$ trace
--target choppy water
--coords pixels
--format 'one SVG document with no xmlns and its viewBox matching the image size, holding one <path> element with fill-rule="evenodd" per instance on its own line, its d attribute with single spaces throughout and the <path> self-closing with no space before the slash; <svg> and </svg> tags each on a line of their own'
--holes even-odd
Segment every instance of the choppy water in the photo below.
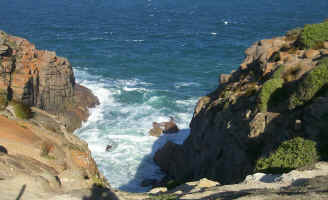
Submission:
<svg viewBox="0 0 328 200">
<path fill-rule="evenodd" d="M 251 0 L 245 1 L 237 0 L 91 0 L 0 0 L 0 29 L 12 34 L 27 38 L 39 48 L 57 51 L 58 55 L 69 58 L 74 68 L 77 81 L 91 89 L 99 97 L 101 105 L 92 110 L 91 117 L 76 134 L 87 141 L 100 169 L 110 181 L 112 186 L 129 191 L 143 191 L 147 189 L 139 186 L 141 179 L 164 176 L 152 160 L 154 151 L 170 139 L 180 144 L 187 136 L 189 123 L 198 98 L 213 90 L 218 85 L 218 75 L 235 69 L 242 60 L 244 50 L 256 40 L 281 35 L 287 30 L 309 23 L 317 23 L 328 17 L 328 0 Z M 163 137 L 157 140 L 147 134 L 153 121 L 164 121 L 169 116 L 173 116 L 182 130 L 180 134 Z M 104 151 L 107 144 L 113 144 L 112 152 Z"/>
</svg>

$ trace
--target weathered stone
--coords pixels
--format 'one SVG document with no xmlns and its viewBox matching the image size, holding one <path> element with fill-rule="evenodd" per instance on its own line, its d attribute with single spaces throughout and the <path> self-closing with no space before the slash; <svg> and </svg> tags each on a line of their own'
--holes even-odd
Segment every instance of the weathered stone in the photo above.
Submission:
<svg viewBox="0 0 328 200">
<path fill-rule="evenodd" d="M 151 194 L 155 194 L 167 192 L 167 188 L 165 187 L 157 187 L 159 188 L 154 188 L 147 193 Z"/>
<path fill-rule="evenodd" d="M 199 184 L 196 186 L 199 188 L 207 188 L 216 186 L 220 185 L 220 183 L 206 179 L 207 178 L 203 178 L 199 180 Z"/>
<path fill-rule="evenodd" d="M 328 49 L 328 41 L 324 41 L 326 42 L 323 42 L 323 47 L 326 49 Z"/>
<path fill-rule="evenodd" d="M 4 45 L 0 45 L 0 55 L 4 55 L 4 54 L 8 53 L 9 48 L 7 47 L 9 46 Z"/>
<path fill-rule="evenodd" d="M 296 131 L 300 131 L 302 128 L 302 121 L 301 120 L 297 120 L 295 121 L 294 130 Z"/>
<path fill-rule="evenodd" d="M 61 116 L 69 130 L 72 131 L 81 126 L 81 122 L 86 119 L 89 114 L 87 108 L 92 107 L 100 103 L 98 99 L 92 94 L 90 90 L 75 83 L 75 79 L 72 68 L 69 62 L 66 58 L 58 57 L 55 52 L 47 51 L 37 50 L 34 45 L 24 39 L 8 35 L 2 32 L 2 37 L 6 38 L 4 41 L 7 45 L 0 45 L 0 54 L 5 53 L 7 57 L 1 60 L 0 72 L 5 73 L 0 78 L 0 89 L 7 90 L 8 87 L 12 94 L 13 100 L 17 101 L 29 106 L 35 106 L 42 109 Z M 8 54 L 8 48 L 7 44 L 11 44 L 12 52 Z"/>
<path fill-rule="evenodd" d="M 231 74 L 221 74 L 219 79 L 219 83 L 222 84 L 227 83 L 231 77 Z"/>
<path fill-rule="evenodd" d="M 305 58 L 311 58 L 312 59 L 319 55 L 320 55 L 320 51 L 312 49 L 308 49 L 310 50 L 306 50 L 304 53 Z"/>
</svg>

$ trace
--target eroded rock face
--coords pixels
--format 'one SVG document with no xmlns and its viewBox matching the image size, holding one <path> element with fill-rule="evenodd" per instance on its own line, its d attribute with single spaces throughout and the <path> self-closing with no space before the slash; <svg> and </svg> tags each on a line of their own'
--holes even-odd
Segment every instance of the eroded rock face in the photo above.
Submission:
<svg viewBox="0 0 328 200">
<path fill-rule="evenodd" d="M 29 106 L 34 106 L 60 116 L 68 122 L 74 119 L 71 123 L 66 123 L 70 131 L 80 127 L 82 120 L 86 120 L 88 113 L 87 108 L 99 104 L 98 99 L 86 88 L 75 83 L 75 79 L 71 65 L 67 59 L 57 56 L 55 52 L 47 51 L 37 50 L 34 45 L 29 42 L 25 39 L 9 35 L 1 31 L 0 36 L 0 90 L 7 91 L 9 99 L 17 101 Z"/>
<path fill-rule="evenodd" d="M 328 112 L 327 105 L 327 95 L 316 97 L 309 103 L 294 109 L 288 108 L 291 94 L 295 93 L 295 89 L 300 87 L 305 76 L 318 66 L 318 62 L 326 56 L 325 49 L 305 50 L 297 48 L 295 39 L 290 40 L 284 36 L 257 42 L 245 51 L 246 58 L 237 71 L 233 72 L 229 75 L 221 75 L 220 84 L 216 90 L 200 99 L 196 105 L 193 118 L 190 124 L 191 131 L 189 136 L 181 146 L 170 142 L 156 152 L 154 160 L 168 175 L 179 182 L 199 179 L 204 177 L 216 180 L 223 184 L 229 184 L 241 181 L 249 174 L 254 171 L 256 161 L 259 157 L 266 156 L 284 141 L 299 136 L 319 142 L 320 135 L 327 127 L 326 117 Z M 277 91 L 276 95 L 270 94 L 268 102 L 268 110 L 261 112 L 259 107 L 260 93 L 265 83 L 275 76 L 283 80 L 283 87 Z M 300 124 L 295 125 L 296 121 Z"/>
</svg>

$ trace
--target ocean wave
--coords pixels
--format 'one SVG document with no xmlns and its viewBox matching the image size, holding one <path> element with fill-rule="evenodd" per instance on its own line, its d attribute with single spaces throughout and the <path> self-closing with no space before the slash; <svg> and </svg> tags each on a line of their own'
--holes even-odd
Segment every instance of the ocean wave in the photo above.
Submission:
<svg viewBox="0 0 328 200">
<path fill-rule="evenodd" d="M 77 82 L 91 89 L 98 98 L 101 104 L 90 110 L 91 114 L 88 121 L 83 123 L 82 128 L 75 133 L 87 142 L 94 158 L 102 173 L 110 180 L 113 187 L 125 190 L 137 192 L 145 191 L 150 188 L 144 188 L 140 186 L 141 181 L 146 178 L 158 178 L 164 175 L 160 170 L 153 160 L 154 153 L 168 141 L 172 141 L 176 143 L 181 144 L 189 134 L 189 122 L 192 116 L 191 110 L 195 101 L 194 99 L 171 101 L 178 107 L 180 111 L 171 110 L 167 113 L 170 109 L 165 107 L 168 97 L 159 90 L 152 88 L 152 84 L 136 79 L 125 80 L 105 78 L 91 75 L 82 69 L 75 69 Z M 168 116 L 173 116 L 176 120 L 178 125 L 181 129 L 180 133 L 161 136 L 159 139 L 148 135 L 148 131 L 152 128 L 152 122 L 157 121 L 159 122 L 168 120 Z M 140 102 L 135 102 L 132 100 L 125 102 L 119 101 L 123 96 L 136 91 L 147 96 Z M 113 148 L 108 153 L 104 150 L 108 144 L 112 144 Z M 194 84 L 192 83 L 185 83 L 180 86 Z M 189 105 L 191 109 L 187 108 Z"/>
<path fill-rule="evenodd" d="M 201 84 L 194 82 L 178 82 L 180 83 L 176 83 L 174 84 L 175 88 L 187 87 L 194 86 L 198 86 Z"/>
</svg>

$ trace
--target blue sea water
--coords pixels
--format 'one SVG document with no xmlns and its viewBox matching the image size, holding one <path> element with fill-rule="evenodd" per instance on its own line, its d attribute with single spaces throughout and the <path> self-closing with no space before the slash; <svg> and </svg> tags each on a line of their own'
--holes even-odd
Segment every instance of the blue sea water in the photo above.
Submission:
<svg viewBox="0 0 328 200">
<path fill-rule="evenodd" d="M 108 179 L 113 187 L 133 192 L 140 192 L 149 189 L 140 187 L 140 182 L 146 178 L 159 178 L 164 175 L 152 160 L 155 151 L 169 139 L 181 144 L 189 133 L 189 125 L 197 99 L 211 91 L 217 87 L 219 74 L 229 72 L 238 67 L 244 57 L 243 51 L 257 40 L 282 35 L 288 30 L 305 24 L 321 22 L 328 17 L 328 1 L 324 0 L 212 0 L 51 0 L 0 0 L 0 28 L 8 33 L 26 38 L 40 49 L 52 50 L 69 59 L 74 69 L 77 82 L 90 88 L 100 100 L 101 105 L 91 110 L 90 120 L 74 133 L 87 141 L 99 168 Z M 163 136 L 159 139 L 149 136 L 148 132 L 153 121 L 164 121 L 173 115 L 182 131 L 178 134 Z M 112 152 L 104 152 L 107 144 L 113 144 Z"/>
</svg>

